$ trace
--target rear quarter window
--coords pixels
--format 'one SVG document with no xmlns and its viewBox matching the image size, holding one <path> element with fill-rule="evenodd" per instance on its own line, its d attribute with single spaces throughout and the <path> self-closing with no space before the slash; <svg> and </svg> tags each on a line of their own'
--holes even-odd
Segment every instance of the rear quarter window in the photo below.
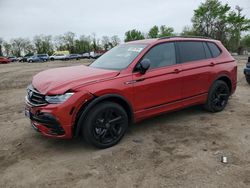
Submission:
<svg viewBox="0 0 250 188">
<path fill-rule="evenodd" d="M 221 50 L 219 49 L 217 45 L 211 42 L 207 42 L 209 48 L 213 57 L 217 57 L 221 54 Z"/>
<path fill-rule="evenodd" d="M 206 53 L 202 42 L 190 41 L 185 41 L 183 42 L 177 42 L 179 51 L 180 58 L 180 62 L 182 63 L 187 62 L 200 60 L 208 58 L 206 57 Z"/>
</svg>

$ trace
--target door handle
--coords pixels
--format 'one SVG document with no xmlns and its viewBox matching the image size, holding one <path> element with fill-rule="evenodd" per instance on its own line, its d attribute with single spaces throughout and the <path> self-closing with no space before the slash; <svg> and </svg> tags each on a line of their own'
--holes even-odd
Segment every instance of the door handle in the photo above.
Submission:
<svg viewBox="0 0 250 188">
<path fill-rule="evenodd" d="M 179 73 L 182 71 L 179 69 L 174 69 L 174 73 L 178 74 Z"/>
<path fill-rule="evenodd" d="M 215 67 L 215 63 L 214 62 L 210 62 L 209 66 L 213 67 L 214 65 Z"/>
</svg>

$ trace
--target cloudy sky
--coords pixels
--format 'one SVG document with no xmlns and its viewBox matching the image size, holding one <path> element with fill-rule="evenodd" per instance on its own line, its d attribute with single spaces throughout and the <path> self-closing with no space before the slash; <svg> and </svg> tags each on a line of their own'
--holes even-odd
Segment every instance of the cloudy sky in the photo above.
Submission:
<svg viewBox="0 0 250 188">
<path fill-rule="evenodd" d="M 24 37 L 31 38 L 35 35 L 42 34 L 56 35 L 71 31 L 79 35 L 91 35 L 94 31 L 98 37 L 105 35 L 111 36 L 116 34 L 123 39 L 125 31 L 136 28 L 146 33 L 152 25 L 165 25 L 174 27 L 176 32 L 181 32 L 184 26 L 191 24 L 191 18 L 193 14 L 193 10 L 197 8 L 203 0 L 118 0 L 36 0 L 0 0 L 0 36 L 6 40 L 16 37 Z M 235 7 L 237 4 L 244 8 L 243 13 L 250 19 L 250 0 L 221 0 L 223 3 L 228 2 L 230 6 Z"/>
</svg>

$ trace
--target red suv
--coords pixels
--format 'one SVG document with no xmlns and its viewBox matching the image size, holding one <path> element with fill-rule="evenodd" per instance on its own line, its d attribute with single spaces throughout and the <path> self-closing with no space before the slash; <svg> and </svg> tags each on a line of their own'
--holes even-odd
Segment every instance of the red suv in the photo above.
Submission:
<svg viewBox="0 0 250 188">
<path fill-rule="evenodd" d="M 71 138 L 75 136 L 82 135 L 88 143 L 100 148 L 110 147 L 118 143 L 124 135 L 129 124 L 163 113 L 172 111 L 195 105 L 203 105 L 209 112 L 218 112 L 223 110 L 227 104 L 229 96 L 235 91 L 237 79 L 237 68 L 236 61 L 219 41 L 201 38 L 167 37 L 168 38 L 152 39 L 129 42 L 118 46 L 103 55 L 89 66 L 76 66 L 46 70 L 34 76 L 32 83 L 27 89 L 25 114 L 31 119 L 32 126 L 44 136 L 59 138 Z"/>
</svg>

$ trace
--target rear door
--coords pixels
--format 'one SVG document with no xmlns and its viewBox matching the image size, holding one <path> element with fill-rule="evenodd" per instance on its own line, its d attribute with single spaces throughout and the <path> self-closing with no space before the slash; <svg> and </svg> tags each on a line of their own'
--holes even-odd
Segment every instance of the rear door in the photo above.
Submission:
<svg viewBox="0 0 250 188">
<path fill-rule="evenodd" d="M 168 103 L 179 100 L 181 97 L 181 80 L 180 76 L 181 72 L 181 65 L 177 64 L 176 57 L 176 52 L 175 43 L 171 42 L 159 44 L 150 49 L 147 54 L 142 59 L 149 59 L 151 63 L 149 70 L 143 75 L 138 72 L 133 73 L 134 98 L 134 102 L 135 110 L 138 111 L 145 110 L 167 104 Z"/>
<path fill-rule="evenodd" d="M 215 65 L 215 63 L 212 58 L 211 54 L 207 45 L 206 42 L 198 41 L 180 41 L 182 42 L 177 42 L 178 54 L 180 58 L 180 64 L 182 64 L 182 78 L 183 82 L 181 94 L 183 99 L 190 98 L 188 97 L 193 97 L 207 93 L 211 84 L 212 78 L 212 71 Z"/>
</svg>

